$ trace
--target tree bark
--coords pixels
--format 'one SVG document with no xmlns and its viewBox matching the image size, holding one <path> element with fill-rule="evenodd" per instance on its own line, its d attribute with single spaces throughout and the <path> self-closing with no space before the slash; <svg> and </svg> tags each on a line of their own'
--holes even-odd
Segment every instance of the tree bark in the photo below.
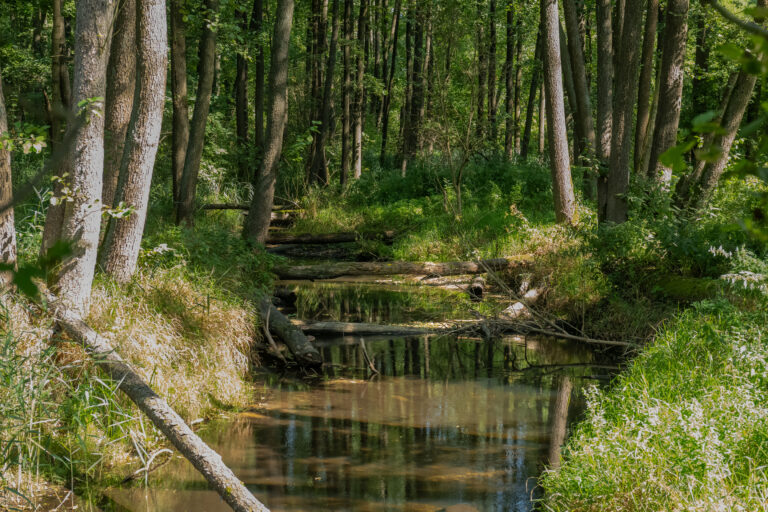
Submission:
<svg viewBox="0 0 768 512">
<path fill-rule="evenodd" d="M 101 264 L 105 272 L 119 282 L 128 282 L 135 272 L 147 213 L 152 175 L 161 133 L 165 95 L 167 59 L 167 25 L 165 19 L 165 0 L 137 0 L 138 21 L 136 74 L 138 78 L 130 126 L 120 173 L 115 203 L 123 202 L 134 211 L 126 217 L 110 219 L 104 242 Z"/>
<path fill-rule="evenodd" d="M 152 389 L 115 351 L 107 339 L 101 336 L 82 321 L 81 317 L 69 310 L 65 304 L 54 302 L 52 306 L 58 327 L 74 340 L 84 345 L 87 351 L 97 364 L 140 409 L 175 447 L 203 476 L 211 486 L 233 510 L 240 512 L 269 512 L 267 508 L 255 498 L 245 486 L 223 462 L 220 455 L 207 446 L 174 410 L 169 405 L 166 400 L 156 394 Z"/>
<path fill-rule="evenodd" d="M 497 92 L 496 88 L 497 58 L 497 52 L 496 11 L 496 0 L 489 0 L 489 7 L 488 34 L 488 113 L 489 133 L 494 146 L 498 137 L 497 128 Z"/>
<path fill-rule="evenodd" d="M 506 88 L 505 111 L 506 116 L 505 121 L 505 148 L 504 150 L 507 161 L 511 161 L 514 157 L 516 150 L 515 140 L 517 119 L 516 112 L 517 89 L 515 81 L 517 76 L 517 70 L 515 67 L 515 42 L 516 32 L 514 28 L 515 24 L 515 4 L 514 0 L 508 0 L 506 10 L 506 57 L 505 68 Z"/>
<path fill-rule="evenodd" d="M 282 152 L 284 130 L 288 115 L 287 102 L 287 89 L 291 27 L 293 18 L 294 0 L 278 0 L 271 53 L 271 63 L 269 77 L 270 98 L 267 116 L 267 128 L 264 154 L 255 180 L 253 200 L 244 224 L 243 234 L 246 239 L 255 243 L 263 243 L 267 238 L 274 198 L 274 191 L 279 159 Z"/>
<path fill-rule="evenodd" d="M 334 121 L 333 116 L 333 84 L 335 75 L 336 53 L 338 42 L 340 20 L 339 15 L 339 0 L 332 0 L 332 34 L 325 71 L 325 81 L 323 91 L 323 96 L 321 122 L 318 134 L 315 138 L 315 143 L 311 168 L 311 175 L 314 182 L 323 185 L 329 185 L 329 174 L 326 156 L 326 145 L 329 141 Z"/>
<path fill-rule="evenodd" d="M 485 37 L 483 21 L 483 6 L 484 0 L 476 0 L 477 18 L 475 22 L 476 26 L 475 39 L 478 71 L 477 79 L 478 88 L 477 92 L 476 107 L 477 124 L 476 126 L 478 138 L 482 138 L 485 133 L 486 116 L 485 111 L 485 102 L 487 94 L 486 89 L 487 67 Z"/>
<path fill-rule="evenodd" d="M 571 177 L 563 89 L 560 44 L 560 26 L 557 0 L 541 0 L 541 18 L 543 38 L 544 76 L 548 136 L 555 212 L 557 222 L 571 224 L 576 222 L 575 199 Z"/>
<path fill-rule="evenodd" d="M 186 33 L 182 10 L 185 0 L 170 0 L 171 68 L 171 89 L 173 109 L 172 122 L 172 192 L 174 204 L 179 200 L 179 191 L 182 178 L 190 131 L 187 92 Z"/>
<path fill-rule="evenodd" d="M 255 113 L 254 130 L 254 146 L 258 154 L 262 156 L 264 149 L 264 124 L 265 70 L 264 45 L 260 43 L 257 45 L 256 54 L 254 60 L 255 67 L 254 74 L 254 109 Z M 264 9 L 262 0 L 254 0 L 251 22 L 251 31 L 261 41 L 261 35 L 263 23 Z"/>
<path fill-rule="evenodd" d="M 650 176 L 660 182 L 668 185 L 672 177 L 672 169 L 665 166 L 659 162 L 660 156 L 677 143 L 677 135 L 682 105 L 685 57 L 687 40 L 689 0 L 670 0 L 665 17 L 666 25 L 664 35 L 659 86 L 659 102 L 648 169 Z"/>
<path fill-rule="evenodd" d="M 563 8 L 568 39 L 568 48 L 573 76 L 576 104 L 578 109 L 575 113 L 575 124 L 579 125 L 580 135 L 586 139 L 580 142 L 580 146 L 586 150 L 587 162 L 590 158 L 596 144 L 596 140 L 589 87 L 586 71 L 586 63 L 582 46 L 579 18 L 574 0 L 564 0 Z"/>
<path fill-rule="evenodd" d="M 538 119 L 538 145 L 537 147 L 539 156 L 543 158 L 546 147 L 546 136 L 547 138 L 546 129 L 547 124 L 546 101 L 546 92 L 544 83 L 542 83 L 539 88 Z"/>
<path fill-rule="evenodd" d="M 530 257 L 520 256 L 514 259 L 502 258 L 472 262 L 447 262 L 443 263 L 421 262 L 343 262 L 315 265 L 281 266 L 275 267 L 274 272 L 281 279 L 329 279 L 344 276 L 379 275 L 391 275 L 404 274 L 441 276 L 485 273 L 491 271 L 502 271 L 526 268 L 530 262 Z"/>
<path fill-rule="evenodd" d="M 352 72 L 351 49 L 353 34 L 353 0 L 344 0 L 344 17 L 343 15 L 344 29 L 343 64 L 343 89 L 342 94 L 343 98 L 342 119 L 342 135 L 341 169 L 340 182 L 342 186 L 347 182 L 352 158 L 350 152 L 352 144 L 351 127 L 352 122 L 351 118 L 352 98 Z"/>
<path fill-rule="evenodd" d="M 560 467 L 561 448 L 565 441 L 567 425 L 568 412 L 572 388 L 570 378 L 566 375 L 561 377 L 554 405 L 550 413 L 551 434 L 548 458 L 549 462 L 549 468 L 554 470 Z"/>
<path fill-rule="evenodd" d="M 397 0 L 393 18 L 390 38 L 391 44 L 391 52 L 390 67 L 389 71 L 385 70 L 385 75 L 387 73 L 385 94 L 382 103 L 382 118 L 381 129 L 382 135 L 380 155 L 380 163 L 383 163 L 386 153 L 386 147 L 388 139 L 389 123 L 392 88 L 396 69 L 399 26 L 402 0 Z"/>
<path fill-rule="evenodd" d="M 643 41 L 643 47 L 641 61 L 641 71 L 638 89 L 638 96 L 637 117 L 635 137 L 634 170 L 640 172 L 643 155 L 642 147 L 644 148 L 649 126 L 651 110 L 651 95 L 655 56 L 655 45 L 657 38 L 657 32 L 659 9 L 659 0 L 649 0 L 646 17 L 645 30 Z"/>
<path fill-rule="evenodd" d="M 523 160 L 527 159 L 530 144 L 530 140 L 536 104 L 536 98 L 539 87 L 539 82 L 540 64 L 542 53 L 543 37 L 540 26 L 534 53 L 533 67 L 530 84 L 526 114 L 526 118 L 521 145 L 520 155 Z"/>
<path fill-rule="evenodd" d="M 62 240 L 71 244 L 72 252 L 62 263 L 58 275 L 54 277 L 53 288 L 64 304 L 79 314 L 86 314 L 90 304 L 91 288 L 95 269 L 101 222 L 104 155 L 104 119 L 101 113 L 104 105 L 92 100 L 105 97 L 107 64 L 114 13 L 114 5 L 98 0 L 79 0 L 76 14 L 74 81 L 72 103 L 77 115 L 87 121 L 77 128 L 69 154 L 67 168 L 71 171 L 70 186 L 73 195 L 65 204 L 60 232 L 52 236 L 51 240 Z"/>
<path fill-rule="evenodd" d="M 601 164 L 607 166 L 610 159 L 611 147 L 613 100 L 613 38 L 610 0 L 596 0 L 597 6 L 597 61 L 597 120 L 596 151 L 597 157 Z"/>
<path fill-rule="evenodd" d="M 53 0 L 52 55 L 52 94 L 51 141 L 52 151 L 56 151 L 62 142 L 63 132 L 66 126 L 66 119 L 71 109 L 71 87 L 67 63 L 66 26 L 62 11 L 63 0 Z M 45 254 L 58 240 L 61 234 L 64 215 L 64 202 L 50 204 L 47 211 L 41 246 L 41 254 Z M 53 197 L 61 198 L 64 185 L 61 179 L 54 183 L 53 192 Z M 56 176 L 60 178 L 68 173 L 66 158 L 56 171 Z"/>
<path fill-rule="evenodd" d="M 216 52 L 216 33 L 213 29 L 219 11 L 219 0 L 205 0 L 205 19 L 203 33 L 201 37 L 199 51 L 200 59 L 198 67 L 199 80 L 188 145 L 185 157 L 183 173 L 180 185 L 176 216 L 177 224 L 194 225 L 194 219 L 196 190 L 205 137 L 205 133 L 214 83 Z"/>
<path fill-rule="evenodd" d="M 403 135 L 403 155 L 402 170 L 404 174 L 408 163 L 416 154 L 419 144 L 421 124 L 424 102 L 424 88 L 425 82 L 424 69 L 426 61 L 424 43 L 425 13 L 423 7 L 417 7 L 414 14 L 413 27 L 413 56 L 412 89 L 410 109 L 406 114 L 407 118 Z"/>
<path fill-rule="evenodd" d="M 249 119 L 248 110 L 248 63 L 244 44 L 236 56 L 235 93 L 235 102 L 236 134 L 239 147 L 243 152 L 248 146 Z M 249 175 L 250 163 L 245 153 L 241 152 L 238 161 L 238 179 L 242 182 L 249 182 Z M 243 35 L 253 36 L 248 33 L 250 25 L 248 21 L 248 14 L 243 10 L 237 10 L 236 15 Z"/>
<path fill-rule="evenodd" d="M 521 149 L 521 137 L 520 128 L 521 108 L 522 68 L 522 52 L 523 48 L 522 19 L 522 15 L 517 15 L 516 30 L 515 28 L 516 36 L 515 75 L 514 88 L 515 93 L 514 102 L 514 144 L 516 153 L 520 155 Z"/>
<path fill-rule="evenodd" d="M 354 105 L 354 142 L 353 146 L 354 156 L 354 176 L 357 180 L 362 174 L 363 128 L 364 130 L 365 98 L 364 82 L 365 66 L 365 59 L 358 48 L 356 64 L 357 72 L 356 77 Z M 368 0 L 360 0 L 358 24 L 358 41 L 361 45 L 367 31 L 368 9 Z"/>
<path fill-rule="evenodd" d="M 617 68 L 614 97 L 610 167 L 605 189 L 605 212 L 598 216 L 604 220 L 618 224 L 626 222 L 628 213 L 628 204 L 625 196 L 628 191 L 632 140 L 633 115 L 637 96 L 637 76 L 640 52 L 637 43 L 640 37 L 642 14 L 645 4 L 644 0 L 627 1 L 624 17 L 624 25 L 621 31 L 622 38 L 618 60 L 622 65 Z"/>
<path fill-rule="evenodd" d="M 6 150 L 1 140 L 8 132 L 8 122 L 3 91 L 2 77 L 0 74 L 0 204 L 11 204 L 13 197 L 11 159 L 10 151 Z M 16 236 L 13 207 L 11 207 L 0 213 L 0 264 L 16 267 L 17 255 Z M 0 293 L 11 283 L 13 277 L 11 272 L 0 270 Z"/>
<path fill-rule="evenodd" d="M 710 51 L 710 39 L 708 36 L 707 12 L 702 9 L 698 14 L 696 21 L 696 42 L 695 63 L 692 84 L 693 115 L 697 115 L 709 111 L 706 99 L 705 86 L 709 73 Z"/>
<path fill-rule="evenodd" d="M 136 69 L 136 10 L 136 0 L 121 0 L 117 13 L 107 71 L 107 83 L 105 107 L 105 121 L 104 134 L 105 146 L 104 177 L 102 191 L 102 202 L 107 207 L 113 207 L 128 129 L 131 118 L 136 88 L 136 74 L 130 71 Z"/>
</svg>

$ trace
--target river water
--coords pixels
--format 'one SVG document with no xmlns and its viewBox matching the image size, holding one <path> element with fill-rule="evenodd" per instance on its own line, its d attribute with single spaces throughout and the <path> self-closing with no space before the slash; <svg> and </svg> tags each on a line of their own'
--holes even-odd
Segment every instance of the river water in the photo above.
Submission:
<svg viewBox="0 0 768 512">
<path fill-rule="evenodd" d="M 550 339 L 511 337 L 488 340 L 451 336 L 400 338 L 352 337 L 316 340 L 326 363 L 322 375 L 301 378 L 293 374 L 265 370 L 255 376 L 255 402 L 248 411 L 209 423 L 199 432 L 263 503 L 275 511 L 523 511 L 531 510 L 538 495 L 536 480 L 548 458 L 556 409 L 570 421 L 581 413 L 583 386 L 602 383 L 610 370 L 597 364 L 590 349 Z M 108 491 L 116 510 L 145 511 L 225 511 L 229 509 L 184 459 L 178 458 L 150 475 L 148 488 L 142 485 Z M 297 300 L 298 313 L 320 319 L 385 321 L 395 316 L 426 320 L 441 315 L 435 299 L 419 300 L 410 297 L 374 302 L 374 306 L 345 308 L 339 297 L 359 299 L 371 290 L 353 291 L 341 286 Z M 573 384 L 569 406 L 562 410 L 554 407 L 566 379 Z"/>
</svg>

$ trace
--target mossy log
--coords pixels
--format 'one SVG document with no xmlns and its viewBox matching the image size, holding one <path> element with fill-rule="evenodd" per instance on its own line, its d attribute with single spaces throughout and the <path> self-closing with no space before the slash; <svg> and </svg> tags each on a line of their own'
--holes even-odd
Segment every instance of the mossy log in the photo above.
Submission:
<svg viewBox="0 0 768 512">
<path fill-rule="evenodd" d="M 274 269 L 274 273 L 281 279 L 288 280 L 292 279 L 299 280 L 331 279 L 343 276 L 382 275 L 395 275 L 402 274 L 434 276 L 441 276 L 467 274 L 477 274 L 492 271 L 504 271 L 525 268 L 532 259 L 526 255 L 515 258 L 500 258 L 480 261 L 432 263 L 434 262 L 341 262 L 313 265 L 289 266 L 279 266 Z"/>
<path fill-rule="evenodd" d="M 362 239 L 367 240 L 380 240 L 388 243 L 393 241 L 395 236 L 395 231 L 382 231 L 384 232 L 368 233 L 345 232 L 339 233 L 313 234 L 309 233 L 301 234 L 273 233 L 268 236 L 267 243 L 275 245 L 282 244 L 320 244 L 343 243 L 355 242 Z"/>
<path fill-rule="evenodd" d="M 278 336 L 290 350 L 299 365 L 309 367 L 315 367 L 322 364 L 322 358 L 317 350 L 312 344 L 310 340 L 300 328 L 295 325 L 273 305 L 270 299 L 264 296 L 259 301 L 262 319 L 266 323 L 269 330 Z"/>
<path fill-rule="evenodd" d="M 204 443 L 197 435 L 169 405 L 166 400 L 156 394 L 146 382 L 115 351 L 109 342 L 84 323 L 80 317 L 67 309 L 60 303 L 52 301 L 51 305 L 57 326 L 73 339 L 83 344 L 86 350 L 104 371 L 118 384 L 120 390 L 126 394 L 165 436 L 192 464 L 232 509 L 238 512 L 268 512 L 268 508 L 258 501 L 222 460 L 221 456 Z"/>
</svg>

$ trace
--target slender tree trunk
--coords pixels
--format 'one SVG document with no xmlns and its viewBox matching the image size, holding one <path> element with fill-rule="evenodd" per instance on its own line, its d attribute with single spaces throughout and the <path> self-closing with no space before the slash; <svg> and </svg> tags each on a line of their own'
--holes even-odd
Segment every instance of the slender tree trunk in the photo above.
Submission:
<svg viewBox="0 0 768 512">
<path fill-rule="evenodd" d="M 521 108 L 522 68 L 522 55 L 523 45 L 522 22 L 522 16 L 518 14 L 516 24 L 516 44 L 514 94 L 514 140 L 515 152 L 520 155 L 521 149 L 521 135 L 520 130 Z"/>
<path fill-rule="evenodd" d="M 707 79 L 709 75 L 710 51 L 710 44 L 708 34 L 707 14 L 705 10 L 701 10 L 696 17 L 696 42 L 695 63 L 692 84 L 692 90 L 691 94 L 693 107 L 693 113 L 696 115 L 706 112 L 708 108 L 705 91 Z"/>
<path fill-rule="evenodd" d="M 677 143 L 677 135 L 682 104 L 685 59 L 688 25 L 687 21 L 689 6 L 689 0 L 669 0 L 665 19 L 666 25 L 663 43 L 659 89 L 659 102 L 649 163 L 648 170 L 652 177 L 662 183 L 669 184 L 672 177 L 672 169 L 662 165 L 659 161 L 660 156 Z"/>
<path fill-rule="evenodd" d="M 351 160 L 350 149 L 351 151 L 351 133 L 352 81 L 352 72 L 351 49 L 353 34 L 353 0 L 344 0 L 344 35 L 343 58 L 343 83 L 342 138 L 341 170 L 340 181 L 342 186 L 346 183 L 349 175 Z"/>
<path fill-rule="evenodd" d="M 136 85 L 136 74 L 125 70 L 136 70 L 136 0 L 123 0 L 119 3 L 107 72 L 107 83 L 105 109 L 105 147 L 104 178 L 102 196 L 103 205 L 113 207 L 129 122 L 130 123 Z"/>
<path fill-rule="evenodd" d="M 256 54 L 254 58 L 254 111 L 255 115 L 254 126 L 254 144 L 257 154 L 261 155 L 263 152 L 264 138 L 264 102 L 265 90 L 264 81 L 265 71 L 264 44 L 258 43 L 256 50 Z M 262 0 L 254 0 L 251 22 L 251 32 L 261 41 L 261 35 L 263 23 L 264 9 Z M 250 181 L 253 177 L 253 173 L 249 178 Z"/>
<path fill-rule="evenodd" d="M 408 0 L 405 36 L 405 53 L 406 63 L 405 67 L 406 79 L 404 94 L 404 100 L 400 115 L 400 131 L 399 135 L 400 143 L 400 155 L 401 163 L 407 164 L 407 159 L 405 158 L 406 144 L 405 135 L 409 132 L 410 114 L 412 107 L 413 83 L 413 49 L 415 8 L 412 0 Z M 405 168 L 401 172 L 405 175 Z"/>
<path fill-rule="evenodd" d="M 476 0 L 477 12 L 475 41 L 476 47 L 478 72 L 477 79 L 478 87 L 476 105 L 477 127 L 477 133 L 478 137 L 482 138 L 486 131 L 485 122 L 486 117 L 485 110 L 485 102 L 487 94 L 486 84 L 487 72 L 486 46 L 485 43 L 485 32 L 483 22 L 483 6 L 484 0 Z"/>
<path fill-rule="evenodd" d="M 329 141 L 334 121 L 333 116 L 333 84 L 335 75 L 336 55 L 338 41 L 340 20 L 339 11 L 339 0 L 332 0 L 332 33 L 325 73 L 325 82 L 323 92 L 322 114 L 319 134 L 315 148 L 311 170 L 311 174 L 315 182 L 324 185 L 329 185 L 329 174 L 326 156 L 326 145 Z"/>
<path fill-rule="evenodd" d="M 489 133 L 495 146 L 498 135 L 498 129 L 496 120 L 497 112 L 497 92 L 496 88 L 497 58 L 497 54 L 496 11 L 496 0 L 489 0 L 489 7 L 488 36 L 488 113 Z"/>
<path fill-rule="evenodd" d="M 521 143 L 521 148 L 520 155 L 523 160 L 527 159 L 530 144 L 530 140 L 536 103 L 536 98 L 539 87 L 540 62 L 542 58 L 542 53 L 543 37 L 540 26 L 534 54 L 533 67 L 530 84 L 526 113 L 526 118 L 523 135 Z"/>
<path fill-rule="evenodd" d="M 171 81 L 173 112 L 172 127 L 172 190 L 174 205 L 179 200 L 179 190 L 182 178 L 190 131 L 187 92 L 186 31 L 182 7 L 185 0 L 170 0 L 171 66 Z"/>
<path fill-rule="evenodd" d="M 561 448 L 565 441 L 567 428 L 567 422 L 572 386 L 570 379 L 566 374 L 560 380 L 557 396 L 551 409 L 551 417 L 550 421 L 551 429 L 551 435 L 549 452 L 548 456 L 549 468 L 554 470 L 559 468 L 561 464 Z"/>
<path fill-rule="evenodd" d="M 541 18 L 543 39 L 544 75 L 547 121 L 547 130 L 549 142 L 550 160 L 553 182 L 553 191 L 555 211 L 557 222 L 571 224 L 576 221 L 575 200 L 571 176 L 563 91 L 560 45 L 560 26 L 557 0 L 541 0 Z"/>
<path fill-rule="evenodd" d="M 561 24 L 559 28 L 560 40 L 560 45 L 561 65 L 563 77 L 563 83 L 567 101 L 567 106 L 570 110 L 570 117 L 567 109 L 566 112 L 566 125 L 567 127 L 569 116 L 573 122 L 573 157 L 576 161 L 582 156 L 583 148 L 584 135 L 581 130 L 581 125 L 576 121 L 579 111 L 572 67 L 568 54 L 567 39 Z"/>
<path fill-rule="evenodd" d="M 637 120 L 635 138 L 634 169 L 639 172 L 643 158 L 642 149 L 645 145 L 645 140 L 647 136 L 649 126 L 651 106 L 651 94 L 655 53 L 655 45 L 657 38 L 657 31 L 659 8 L 659 0 L 648 0 L 648 8 L 646 16 L 645 31 L 643 39 L 643 47 L 641 61 L 641 70 L 638 93 Z"/>
<path fill-rule="evenodd" d="M 103 104 L 89 102 L 105 96 L 107 64 L 115 6 L 100 0 L 79 0 L 77 6 L 75 37 L 75 54 L 73 95 L 72 102 L 77 114 L 85 119 L 85 123 L 78 127 L 69 154 L 71 200 L 66 202 L 60 232 L 53 239 L 61 239 L 71 244 L 72 252 L 62 263 L 58 274 L 52 284 L 52 288 L 66 306 L 82 315 L 88 311 L 96 261 L 101 222 L 104 155 L 104 118 L 98 110 L 103 110 Z M 80 111 L 83 104 L 89 105 Z"/>
<path fill-rule="evenodd" d="M 389 123 L 392 88 L 396 69 L 399 26 L 402 0 L 397 0 L 393 17 L 391 35 L 390 39 L 391 43 L 391 52 L 390 67 L 386 81 L 386 89 L 382 104 L 382 120 L 381 127 L 382 136 L 380 156 L 380 162 L 383 163 L 386 153 L 386 146 L 388 138 Z"/>
<path fill-rule="evenodd" d="M 605 190 L 606 194 L 604 220 L 619 224 L 627 220 L 628 204 L 625 196 L 628 190 L 629 182 L 631 149 L 633 139 L 632 134 L 633 116 L 637 95 L 637 76 L 640 53 L 637 43 L 640 37 L 642 15 L 645 4 L 645 0 L 634 0 L 627 3 L 624 15 L 624 26 L 621 31 L 622 37 L 618 62 L 623 63 L 617 70 L 614 98 L 610 168 Z"/>
<path fill-rule="evenodd" d="M 52 95 L 51 134 L 52 150 L 56 150 L 61 143 L 66 120 L 71 104 L 71 91 L 70 80 L 67 63 L 66 26 L 62 11 L 63 0 L 53 0 L 52 55 Z M 41 246 L 41 254 L 45 254 L 58 240 L 61 234 L 64 212 L 64 202 L 59 202 L 48 207 Z M 63 180 L 59 180 L 54 185 L 53 196 L 61 199 L 64 186 Z M 68 174 L 67 162 L 63 162 L 56 171 L 56 175 L 60 178 Z"/>
<path fill-rule="evenodd" d="M 165 19 L 165 0 L 137 0 L 138 23 L 137 28 L 136 94 L 120 174 L 115 202 L 123 201 L 134 210 L 128 217 L 110 219 L 104 242 L 101 264 L 106 273 L 119 282 L 128 282 L 135 273 L 148 207 L 151 180 L 161 133 L 165 95 L 167 59 L 167 25 Z"/>
<path fill-rule="evenodd" d="M 312 183 L 315 179 L 312 168 L 315 158 L 320 132 L 317 127 L 322 121 L 324 83 L 323 76 L 323 57 L 326 52 L 326 42 L 328 0 L 312 0 L 312 29 L 313 35 L 312 80 L 310 100 L 312 104 L 311 115 L 311 121 L 315 130 L 312 135 L 312 143 L 310 147 L 307 169 L 307 182 Z"/>
<path fill-rule="evenodd" d="M 580 146 L 586 148 L 588 160 L 595 148 L 596 142 L 589 86 L 586 73 L 586 63 L 582 46 L 579 18 L 574 0 L 564 0 L 563 8 L 568 39 L 568 48 L 573 76 L 577 110 L 575 114 L 575 124 L 579 125 L 579 133 L 585 140 L 581 141 Z"/>
<path fill-rule="evenodd" d="M 287 90 L 290 42 L 290 36 L 294 7 L 294 0 L 278 0 L 272 45 L 269 79 L 270 96 L 267 117 L 267 128 L 264 153 L 255 182 L 253 200 L 244 224 L 244 237 L 254 243 L 263 243 L 266 239 L 271 218 L 271 213 L 274 200 L 274 191 L 279 161 L 282 150 L 284 131 L 288 113 L 287 104 Z"/>
<path fill-rule="evenodd" d="M 354 176 L 356 179 L 360 177 L 362 173 L 363 130 L 364 126 L 365 104 L 364 76 L 365 74 L 365 56 L 360 54 L 358 49 L 356 64 L 357 71 L 355 83 L 354 114 Z M 368 0 L 360 0 L 358 24 L 358 40 L 361 44 L 367 32 L 368 16 Z"/>
<path fill-rule="evenodd" d="M 421 115 L 424 102 L 424 65 L 426 60 L 424 53 L 424 35 L 425 13 L 423 8 L 419 6 L 415 10 L 414 16 L 413 63 L 412 96 L 410 109 L 406 114 L 408 119 L 403 136 L 403 154 L 402 171 L 404 176 L 409 161 L 415 156 L 419 146 Z"/>
<path fill-rule="evenodd" d="M 13 206 L 0 213 L 0 264 L 15 266 L 17 257 L 16 235 Z M 0 205 L 6 205 L 13 201 L 11 158 L 10 152 L 0 142 Z M 0 76 L 0 140 L 8 133 L 8 122 L 3 91 L 2 76 Z M 5 271 L 0 271 L 0 292 L 7 288 L 12 280 L 12 273 Z"/>
<path fill-rule="evenodd" d="M 627 0 L 615 0 L 615 9 L 613 17 L 613 38 L 612 42 L 613 46 L 612 51 L 612 55 L 614 60 L 613 65 L 614 69 L 619 69 L 622 63 L 618 60 L 620 55 L 622 41 L 622 33 L 624 26 L 624 24 Z M 631 3 L 634 0 L 630 0 Z M 636 44 L 636 41 L 632 43 Z"/>
<path fill-rule="evenodd" d="M 546 139 L 547 135 L 546 128 L 547 123 L 546 104 L 546 92 L 544 83 L 542 82 L 539 88 L 539 102 L 538 109 L 539 115 L 538 119 L 539 123 L 538 128 L 538 155 L 543 158 L 546 147 Z"/>
<path fill-rule="evenodd" d="M 245 48 L 241 48 L 236 57 L 235 91 L 235 105 L 236 131 L 237 141 L 241 151 L 248 147 L 248 127 L 249 123 L 248 106 L 248 63 Z M 249 172 L 250 163 L 246 155 L 241 153 L 239 157 L 238 166 L 238 177 L 241 182 L 249 181 Z M 236 15 L 243 33 L 247 35 L 249 26 L 248 17 L 247 13 L 243 10 L 237 10 Z"/>
<path fill-rule="evenodd" d="M 598 215 L 601 220 L 604 216 L 608 194 L 607 187 L 608 170 L 611 152 L 613 105 L 613 35 L 611 9 L 611 0 L 596 0 L 597 36 L 597 115 L 596 154 L 599 166 L 598 187 Z"/>
<path fill-rule="evenodd" d="M 205 0 L 206 19 L 199 49 L 200 60 L 198 68 L 199 78 L 194 111 L 190 129 L 189 143 L 187 149 L 177 205 L 177 223 L 191 226 L 194 222 L 194 217 L 196 190 L 205 136 L 205 131 L 210 107 L 215 71 L 216 33 L 213 29 L 213 24 L 218 14 L 219 0 Z"/>
<path fill-rule="evenodd" d="M 506 114 L 505 131 L 505 155 L 508 160 L 512 160 L 516 151 L 515 144 L 516 127 L 517 119 L 515 110 L 516 106 L 515 102 L 517 93 L 515 85 L 516 73 L 516 69 L 514 69 L 515 47 L 515 4 L 514 0 L 508 0 L 507 4 L 506 19 L 506 59 L 505 66 L 506 88 L 505 113 Z"/>
</svg>

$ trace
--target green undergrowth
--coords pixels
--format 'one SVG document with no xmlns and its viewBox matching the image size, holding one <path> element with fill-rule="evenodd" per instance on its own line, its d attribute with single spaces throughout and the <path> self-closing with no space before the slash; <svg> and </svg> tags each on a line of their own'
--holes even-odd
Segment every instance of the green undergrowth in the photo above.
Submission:
<svg viewBox="0 0 768 512">
<path fill-rule="evenodd" d="M 751 511 L 768 510 L 768 317 L 765 300 L 746 307 L 719 300 L 700 302 L 663 327 L 654 341 L 606 391 L 592 390 L 589 394 L 587 415 L 570 438 L 563 456 L 564 462 L 561 470 L 546 473 L 540 482 L 546 493 L 541 509 L 557 511 L 579 511 L 736 510 Z"/>
</svg>

